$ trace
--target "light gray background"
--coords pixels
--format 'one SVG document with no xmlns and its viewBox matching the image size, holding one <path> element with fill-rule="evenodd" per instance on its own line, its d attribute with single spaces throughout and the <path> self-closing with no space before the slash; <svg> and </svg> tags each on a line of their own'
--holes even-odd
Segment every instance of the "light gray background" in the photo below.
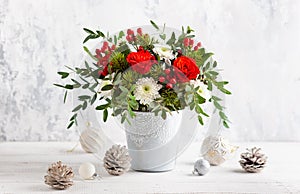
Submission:
<svg viewBox="0 0 300 194">
<path fill-rule="evenodd" d="M 199 38 L 207 49 L 215 53 L 215 58 L 224 70 L 223 77 L 230 81 L 230 89 L 234 94 L 227 99 L 228 113 L 232 122 L 231 127 L 231 136 L 233 140 L 249 141 L 254 140 L 280 140 L 300 141 L 300 113 L 299 108 L 300 86 L 300 1 L 292 0 L 222 0 L 193 0 L 189 1 L 177 0 L 136 0 L 124 1 L 102 0 L 98 1 L 88 0 L 42 0 L 0 0 L 0 141 L 34 141 L 57 140 L 73 140 L 79 137 L 75 130 L 65 130 L 72 105 L 62 105 L 63 91 L 53 86 L 53 82 L 60 82 L 56 72 L 63 69 L 63 65 L 79 65 L 85 56 L 82 47 L 82 41 L 85 35 L 81 28 L 86 27 L 93 29 L 99 28 L 104 31 L 116 32 L 127 27 L 149 24 L 149 20 L 153 19 L 159 24 L 165 23 L 170 27 L 180 29 L 182 25 L 190 25 L 195 29 Z"/>
</svg>

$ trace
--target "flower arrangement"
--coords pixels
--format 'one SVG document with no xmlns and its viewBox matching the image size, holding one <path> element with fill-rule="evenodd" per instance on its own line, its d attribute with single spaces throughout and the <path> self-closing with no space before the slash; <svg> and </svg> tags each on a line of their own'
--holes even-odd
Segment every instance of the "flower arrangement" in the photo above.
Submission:
<svg viewBox="0 0 300 194">
<path fill-rule="evenodd" d="M 111 36 L 100 31 L 94 31 L 84 28 L 84 31 L 88 34 L 83 43 L 93 39 L 102 39 L 102 46 L 93 53 L 87 47 L 83 47 L 92 60 L 91 62 L 85 61 L 85 67 L 78 67 L 72 68 L 66 66 L 71 72 L 58 72 L 62 79 L 68 78 L 71 73 L 75 73 L 78 79 L 70 78 L 71 83 L 66 85 L 54 84 L 59 87 L 66 89 L 64 100 L 65 102 L 68 90 L 79 89 L 85 90 L 87 94 L 77 96 L 81 103 L 71 111 L 75 114 L 71 117 L 68 128 L 77 123 L 78 111 L 86 109 L 88 105 L 92 105 L 96 102 L 96 110 L 103 111 L 103 120 L 106 121 L 109 114 L 108 109 L 112 109 L 112 116 L 121 116 L 121 122 L 129 121 L 129 117 L 134 118 L 136 111 L 153 112 L 156 116 L 160 116 L 165 119 L 167 115 L 173 112 L 187 108 L 193 109 L 198 116 L 199 123 L 203 125 L 203 116 L 210 116 L 203 110 L 202 105 L 208 102 L 212 102 L 219 114 L 225 127 L 228 127 L 228 119 L 224 112 L 224 107 L 220 105 L 221 98 L 212 94 L 211 91 L 215 88 L 226 94 L 231 94 L 224 86 L 229 83 L 226 81 L 218 81 L 219 72 L 217 68 L 217 62 L 212 59 L 213 53 L 207 52 L 202 46 L 200 42 L 195 43 L 193 31 L 189 26 L 186 29 L 182 26 L 182 33 L 177 37 L 173 31 L 168 39 L 165 30 L 165 26 L 160 27 L 152 21 L 150 21 L 154 29 L 157 30 L 157 36 L 152 36 L 148 33 L 144 33 L 142 28 L 132 29 L 128 29 L 126 34 L 122 31 L 115 35 Z"/>
</svg>

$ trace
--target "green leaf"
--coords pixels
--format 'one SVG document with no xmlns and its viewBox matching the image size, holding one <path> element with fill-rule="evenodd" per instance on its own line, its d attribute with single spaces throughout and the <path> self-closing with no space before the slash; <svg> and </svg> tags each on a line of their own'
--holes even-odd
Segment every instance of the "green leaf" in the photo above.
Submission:
<svg viewBox="0 0 300 194">
<path fill-rule="evenodd" d="M 86 28 L 83 28 L 84 31 L 90 34 L 95 34 L 93 31 Z"/>
<path fill-rule="evenodd" d="M 196 112 L 199 114 L 201 114 L 207 117 L 209 117 L 209 115 L 204 112 L 202 108 L 198 105 L 196 107 Z"/>
<path fill-rule="evenodd" d="M 150 22 L 154 28 L 157 28 L 155 29 L 159 30 L 159 28 L 156 23 L 151 20 L 150 21 Z"/>
<path fill-rule="evenodd" d="M 87 89 L 88 88 L 90 84 L 88 82 L 86 85 L 85 83 L 82 87 L 83 89 Z"/>
<path fill-rule="evenodd" d="M 65 104 L 67 96 L 67 91 L 65 91 L 63 103 L 64 102 Z"/>
<path fill-rule="evenodd" d="M 191 26 L 187 26 L 187 34 L 188 34 L 194 31 L 194 30 L 189 27 Z"/>
<path fill-rule="evenodd" d="M 175 34 L 173 31 L 171 37 L 166 43 L 166 44 L 170 45 L 174 44 L 176 40 Z"/>
<path fill-rule="evenodd" d="M 100 105 L 96 107 L 96 110 L 103 110 L 108 108 L 110 104 L 108 103 L 106 104 Z"/>
<path fill-rule="evenodd" d="M 218 84 L 223 86 L 228 84 L 230 82 L 226 81 L 221 81 L 219 82 L 218 83 Z"/>
<path fill-rule="evenodd" d="M 69 73 L 65 72 L 58 72 L 59 75 L 61 75 L 61 78 L 64 79 L 68 77 L 69 75 Z"/>
<path fill-rule="evenodd" d="M 101 91 L 107 91 L 112 89 L 113 87 L 113 85 L 109 84 L 110 85 L 106 85 L 101 88 Z"/>
<path fill-rule="evenodd" d="M 90 102 L 91 105 L 94 103 L 97 98 L 97 93 L 95 93 L 92 98 Z"/>
<path fill-rule="evenodd" d="M 90 96 L 86 95 L 80 95 L 82 96 L 78 96 L 78 99 L 81 101 L 87 100 L 91 98 Z"/>
<path fill-rule="evenodd" d="M 165 110 L 162 110 L 162 115 L 161 115 L 164 120 L 167 118 L 167 115 Z"/>
<path fill-rule="evenodd" d="M 199 114 L 198 119 L 199 123 L 202 125 L 204 125 L 204 123 L 202 118 Z"/>
<path fill-rule="evenodd" d="M 165 40 L 166 38 L 166 34 L 161 34 L 159 35 L 162 40 Z"/>
<path fill-rule="evenodd" d="M 202 96 L 197 93 L 194 95 L 196 95 L 197 101 L 198 104 L 202 104 L 206 102 L 206 99 L 202 97 Z"/>
<path fill-rule="evenodd" d="M 101 37 L 105 38 L 105 37 L 104 33 L 98 30 L 96 31 L 99 37 Z"/>
<path fill-rule="evenodd" d="M 74 121 L 70 122 L 70 123 L 67 127 L 67 129 L 71 128 L 75 121 Z"/>
<path fill-rule="evenodd" d="M 128 89 L 123 86 L 119 86 L 119 89 L 123 92 L 128 93 L 129 92 Z"/>
<path fill-rule="evenodd" d="M 90 88 L 89 86 L 89 90 L 94 93 L 95 93 L 95 89 L 98 84 L 99 83 L 94 83 Z"/>
<path fill-rule="evenodd" d="M 214 61 L 213 66 L 213 68 L 216 68 L 217 67 L 217 63 L 218 62 Z"/>
<path fill-rule="evenodd" d="M 219 75 L 219 73 L 215 71 L 210 71 L 207 73 L 209 73 L 213 76 L 215 76 Z"/>
<path fill-rule="evenodd" d="M 126 114 L 123 114 L 121 119 L 121 123 L 125 123 L 124 122 L 126 118 Z"/>
<path fill-rule="evenodd" d="M 224 120 L 228 120 L 228 118 L 225 114 L 224 112 L 220 111 L 219 113 L 220 117 Z"/>
<path fill-rule="evenodd" d="M 108 117 L 108 110 L 106 108 L 103 112 L 103 121 L 106 122 Z"/>
<path fill-rule="evenodd" d="M 82 107 L 82 105 L 79 105 L 73 109 L 72 112 L 75 112 L 81 109 Z"/>
<path fill-rule="evenodd" d="M 216 96 L 212 96 L 212 99 L 216 101 L 222 101 L 222 99 Z"/>
<path fill-rule="evenodd" d="M 217 88 L 224 93 L 230 95 L 232 93 L 226 89 L 222 87 Z"/>
<path fill-rule="evenodd" d="M 117 42 L 117 37 L 118 36 L 114 35 L 114 43 L 116 46 Z"/>
<path fill-rule="evenodd" d="M 206 83 L 208 84 L 208 88 L 206 88 L 210 91 L 212 91 L 212 83 L 213 82 L 209 81 Z"/>
<path fill-rule="evenodd" d="M 203 63 L 209 58 L 213 55 L 215 54 L 212 53 L 205 53 L 203 56 L 202 61 L 203 59 Z"/>
<path fill-rule="evenodd" d="M 120 31 L 118 35 L 118 39 L 120 39 L 124 36 L 125 36 L 124 32 L 122 31 Z"/>
<path fill-rule="evenodd" d="M 95 34 L 91 34 L 89 35 L 84 39 L 83 43 L 84 43 L 91 39 L 96 39 L 100 37 L 100 35 Z"/>
<path fill-rule="evenodd" d="M 79 82 L 74 79 L 70 79 L 76 84 L 81 85 Z"/>
<path fill-rule="evenodd" d="M 82 103 L 82 110 L 85 110 L 87 107 L 87 101 L 84 101 L 83 105 Z"/>
<path fill-rule="evenodd" d="M 66 88 L 65 87 L 65 86 L 58 84 L 52 84 L 58 87 Z"/>
<path fill-rule="evenodd" d="M 215 107 L 219 110 L 222 110 L 224 108 L 216 101 L 213 102 Z"/>
<path fill-rule="evenodd" d="M 72 85 L 67 84 L 66 86 L 65 84 L 65 88 L 68 89 L 73 89 L 75 87 Z"/>
<path fill-rule="evenodd" d="M 130 116 L 132 119 L 135 115 L 135 114 L 129 106 L 128 106 L 127 110 L 128 110 Z"/>
<path fill-rule="evenodd" d="M 73 121 L 75 118 L 76 120 L 77 114 L 78 113 L 75 114 L 71 117 L 69 121 Z"/>
<path fill-rule="evenodd" d="M 74 69 L 70 67 L 65 65 L 65 67 L 72 71 L 76 71 Z"/>
<path fill-rule="evenodd" d="M 98 61 L 98 60 L 89 50 L 86 46 L 83 46 L 84 51 L 93 59 L 96 61 Z"/>
<path fill-rule="evenodd" d="M 226 121 L 223 121 L 223 126 L 227 128 L 229 128 L 229 126 Z"/>
</svg>

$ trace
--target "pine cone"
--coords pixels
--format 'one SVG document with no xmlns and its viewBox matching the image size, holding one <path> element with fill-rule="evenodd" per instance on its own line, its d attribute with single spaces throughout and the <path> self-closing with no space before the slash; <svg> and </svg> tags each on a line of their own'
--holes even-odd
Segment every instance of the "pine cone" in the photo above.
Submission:
<svg viewBox="0 0 300 194">
<path fill-rule="evenodd" d="M 239 162 L 240 164 L 243 168 L 245 170 L 248 172 L 256 173 L 261 171 L 265 166 L 267 159 L 267 158 L 264 154 L 260 153 L 261 148 L 257 148 L 255 147 L 251 149 L 246 149 L 249 151 L 241 154 L 241 159 Z"/>
<path fill-rule="evenodd" d="M 105 168 L 108 173 L 112 175 L 120 175 L 128 171 L 131 165 L 130 163 L 131 159 L 129 155 L 128 151 L 125 146 L 115 145 L 113 145 L 106 153 L 104 159 L 103 158 L 104 166 Z"/>
<path fill-rule="evenodd" d="M 60 161 L 56 162 L 58 163 L 53 163 L 48 169 L 47 173 L 49 174 L 47 175 L 45 175 L 45 184 L 46 184 L 56 189 L 60 189 L 61 190 L 66 189 L 71 186 L 73 185 L 73 183 L 72 179 L 74 176 L 72 168 L 65 165 Z"/>
</svg>

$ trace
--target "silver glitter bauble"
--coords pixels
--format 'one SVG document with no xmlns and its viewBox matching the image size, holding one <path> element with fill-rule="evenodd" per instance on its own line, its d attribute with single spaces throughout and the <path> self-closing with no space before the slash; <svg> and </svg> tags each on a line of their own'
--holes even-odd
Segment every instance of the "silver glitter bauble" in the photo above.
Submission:
<svg viewBox="0 0 300 194">
<path fill-rule="evenodd" d="M 201 176 L 206 174 L 206 172 L 207 174 L 210 168 L 210 165 L 208 161 L 204 159 L 200 158 L 202 159 L 197 160 L 194 165 L 194 169 L 193 174 L 197 173 L 198 175 L 202 175 Z"/>
</svg>

